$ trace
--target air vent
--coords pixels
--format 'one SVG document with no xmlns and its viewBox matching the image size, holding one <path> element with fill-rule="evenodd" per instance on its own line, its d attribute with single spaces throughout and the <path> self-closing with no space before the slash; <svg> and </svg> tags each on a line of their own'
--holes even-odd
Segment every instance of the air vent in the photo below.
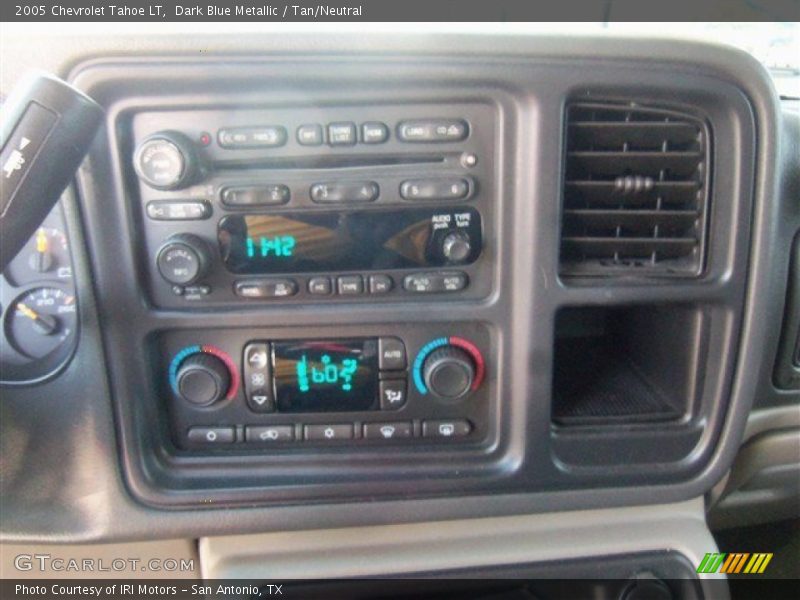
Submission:
<svg viewBox="0 0 800 600">
<path fill-rule="evenodd" d="M 683 113 L 631 104 L 574 103 L 567 108 L 567 144 L 561 248 L 561 273 L 567 275 L 637 275 L 696 276 L 702 271 L 706 215 L 708 211 L 708 179 L 709 133 L 703 121 Z"/>
</svg>

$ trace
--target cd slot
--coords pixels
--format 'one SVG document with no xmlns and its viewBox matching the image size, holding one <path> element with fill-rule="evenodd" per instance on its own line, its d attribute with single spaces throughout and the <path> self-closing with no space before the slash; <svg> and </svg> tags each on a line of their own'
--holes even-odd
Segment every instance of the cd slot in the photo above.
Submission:
<svg viewBox="0 0 800 600">
<path fill-rule="evenodd" d="M 296 170 L 319 169 L 335 169 L 361 167 L 414 165 L 425 164 L 441 164 L 446 162 L 447 157 L 440 155 L 386 155 L 382 156 L 365 155 L 361 156 L 336 156 L 286 157 L 244 159 L 234 160 L 214 161 L 213 168 L 220 170 L 248 170 L 255 169 Z"/>
</svg>

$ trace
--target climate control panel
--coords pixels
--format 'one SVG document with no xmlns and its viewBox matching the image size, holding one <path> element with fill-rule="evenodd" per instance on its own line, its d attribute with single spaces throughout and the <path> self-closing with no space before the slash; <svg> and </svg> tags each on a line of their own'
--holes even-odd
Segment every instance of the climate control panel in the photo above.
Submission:
<svg viewBox="0 0 800 600">
<path fill-rule="evenodd" d="M 480 442 L 489 432 L 491 371 L 485 355 L 491 344 L 490 334 L 480 323 L 460 326 L 457 335 L 448 335 L 444 328 L 413 325 L 397 329 L 352 327 L 352 335 L 342 335 L 338 326 L 336 337 L 324 335 L 326 328 L 313 328 L 314 336 L 287 337 L 275 331 L 170 332 L 161 340 L 164 363 L 163 380 L 166 405 L 171 416 L 174 441 L 179 447 L 195 450 L 218 448 L 267 450 L 270 446 L 288 449 L 300 445 L 349 441 L 358 444 L 380 444 L 390 442 Z"/>
</svg>

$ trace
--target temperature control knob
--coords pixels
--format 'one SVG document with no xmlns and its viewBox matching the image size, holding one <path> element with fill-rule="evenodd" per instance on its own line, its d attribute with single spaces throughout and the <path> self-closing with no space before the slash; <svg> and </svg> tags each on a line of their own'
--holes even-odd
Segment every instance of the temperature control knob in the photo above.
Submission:
<svg viewBox="0 0 800 600">
<path fill-rule="evenodd" d="M 158 271 L 165 280 L 171 284 L 183 286 L 192 284 L 200 280 L 207 272 L 210 260 L 207 244 L 200 237 L 190 234 L 179 234 L 169 238 L 159 251 L 156 260 Z"/>
<path fill-rule="evenodd" d="M 423 368 L 423 378 L 428 390 L 437 397 L 447 400 L 455 400 L 465 395 L 471 388 L 475 375 L 475 365 L 469 353 L 462 349 L 452 345 L 445 345 L 431 352 L 425 360 Z"/>
<path fill-rule="evenodd" d="M 185 359 L 178 370 L 176 379 L 178 392 L 185 400 L 199 406 L 206 406 L 221 400 L 228 392 L 231 382 L 230 373 L 226 365 L 220 358 L 208 353 L 197 353 Z"/>
<path fill-rule="evenodd" d="M 454 231 L 446 235 L 442 242 L 442 253 L 446 259 L 452 263 L 458 263 L 462 262 L 468 258 L 472 248 L 469 236 L 466 232 L 460 231 Z"/>
<path fill-rule="evenodd" d="M 186 136 L 178 132 L 166 131 L 154 134 L 143 141 L 138 147 L 134 155 L 134 167 L 138 176 L 150 187 L 161 190 L 175 190 L 188 186 L 196 180 L 200 170 L 200 163 L 193 142 Z"/>
</svg>

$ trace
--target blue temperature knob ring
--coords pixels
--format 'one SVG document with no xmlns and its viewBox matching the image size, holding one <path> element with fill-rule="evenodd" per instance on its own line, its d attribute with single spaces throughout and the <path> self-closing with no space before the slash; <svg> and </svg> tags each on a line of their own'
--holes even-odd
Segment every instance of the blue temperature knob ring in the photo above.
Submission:
<svg viewBox="0 0 800 600">
<path fill-rule="evenodd" d="M 412 369 L 412 377 L 415 385 L 420 394 L 424 395 L 428 394 L 428 389 L 424 382 L 423 375 L 423 369 L 426 358 L 434 351 L 438 348 L 450 345 L 460 348 L 468 353 L 472 358 L 475 364 L 475 375 L 471 387 L 472 392 L 477 390 L 481 384 L 485 376 L 485 361 L 479 349 L 470 341 L 456 336 L 442 337 L 431 340 L 422 347 L 415 358 Z"/>
<path fill-rule="evenodd" d="M 200 353 L 205 353 L 215 356 L 224 362 L 230 374 L 230 385 L 225 398 L 229 400 L 235 397 L 238 391 L 240 384 L 239 370 L 229 355 L 215 346 L 209 345 L 191 345 L 183 348 L 174 356 L 170 364 L 168 374 L 170 386 L 174 393 L 178 396 L 180 395 L 177 378 L 178 372 L 182 363 L 191 356 Z"/>
</svg>

